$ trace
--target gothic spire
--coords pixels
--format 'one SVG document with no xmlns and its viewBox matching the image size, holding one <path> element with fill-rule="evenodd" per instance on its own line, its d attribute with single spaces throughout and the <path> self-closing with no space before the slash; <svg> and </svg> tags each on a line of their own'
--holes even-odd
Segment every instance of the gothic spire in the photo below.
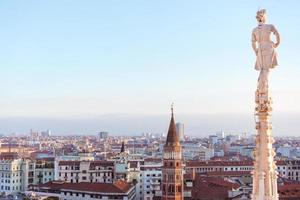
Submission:
<svg viewBox="0 0 300 200">
<path fill-rule="evenodd" d="M 174 104 L 172 104 L 171 109 L 171 119 L 168 132 L 166 143 L 166 146 L 174 146 L 179 145 L 179 141 L 178 134 L 177 134 L 175 122 L 174 117 Z"/>
<path fill-rule="evenodd" d="M 121 152 L 120 150 L 121 153 L 125 152 L 125 146 L 124 141 L 122 141 Z"/>
</svg>

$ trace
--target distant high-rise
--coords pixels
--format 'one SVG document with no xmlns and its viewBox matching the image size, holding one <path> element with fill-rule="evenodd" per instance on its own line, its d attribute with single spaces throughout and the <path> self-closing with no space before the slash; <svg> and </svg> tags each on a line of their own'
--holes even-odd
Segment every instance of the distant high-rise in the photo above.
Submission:
<svg viewBox="0 0 300 200">
<path fill-rule="evenodd" d="M 209 138 L 209 144 L 213 146 L 214 145 L 218 143 L 218 138 L 219 140 L 218 136 L 214 135 L 210 135 Z"/>
<path fill-rule="evenodd" d="M 178 135 L 176 131 L 176 126 L 174 120 L 173 111 L 172 107 L 172 112 L 171 119 L 168 132 L 166 143 L 164 146 L 163 158 L 162 179 L 162 200 L 183 200 L 183 180 L 182 157 L 182 149 L 180 144 Z"/>
<path fill-rule="evenodd" d="M 219 139 L 224 139 L 225 137 L 225 132 L 223 131 L 219 131 L 217 132 L 216 133 L 216 137 L 217 135 Z"/>
<path fill-rule="evenodd" d="M 178 135 L 180 141 L 183 141 L 184 139 L 184 124 L 179 122 L 177 123 L 176 124 L 176 131 Z"/>
<path fill-rule="evenodd" d="M 108 137 L 108 132 L 102 131 L 103 132 L 99 132 L 98 135 L 99 139 L 101 140 L 102 139 L 106 140 Z"/>
<path fill-rule="evenodd" d="M 50 137 L 51 135 L 51 130 L 45 130 L 47 131 L 42 131 L 41 134 L 42 137 Z"/>
<path fill-rule="evenodd" d="M 34 140 L 38 139 L 40 135 L 39 132 L 35 131 L 31 129 L 30 132 L 30 137 Z"/>
</svg>

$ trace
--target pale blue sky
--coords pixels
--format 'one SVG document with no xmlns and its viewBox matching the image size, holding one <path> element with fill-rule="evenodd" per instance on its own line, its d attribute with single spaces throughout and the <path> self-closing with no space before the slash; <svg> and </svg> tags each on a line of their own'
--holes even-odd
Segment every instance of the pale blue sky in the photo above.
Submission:
<svg viewBox="0 0 300 200">
<path fill-rule="evenodd" d="M 68 1 L 64 0 L 34 1 L 20 1 L 0 1 L 0 53 L 1 57 L 0 62 L 0 117 L 52 118 L 61 119 L 97 117 L 108 114 L 118 114 L 151 115 L 168 113 L 170 103 L 175 101 L 177 114 L 246 114 L 253 113 L 254 104 L 253 97 L 258 74 L 253 67 L 255 58 L 250 45 L 251 29 L 256 26 L 255 15 L 258 7 L 267 9 L 269 22 L 275 24 L 282 36 L 282 44 L 278 50 L 280 66 L 272 72 L 271 83 L 274 99 L 274 112 L 300 113 L 300 85 L 299 81 L 300 69 L 300 25 L 300 1 L 286 1 L 239 0 L 233 1 L 174 1 L 145 0 L 127 1 L 118 0 L 96 1 Z M 5 132 L 9 129 L 1 129 Z"/>
</svg>

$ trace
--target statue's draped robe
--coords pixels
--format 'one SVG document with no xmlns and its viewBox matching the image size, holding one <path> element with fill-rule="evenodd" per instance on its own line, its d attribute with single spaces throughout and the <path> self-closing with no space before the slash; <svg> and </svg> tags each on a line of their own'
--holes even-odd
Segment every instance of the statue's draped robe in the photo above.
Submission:
<svg viewBox="0 0 300 200">
<path fill-rule="evenodd" d="M 275 38 L 279 38 L 279 34 L 274 25 L 268 24 L 260 24 L 259 26 L 253 29 L 252 36 L 252 43 L 256 43 L 258 44 L 257 49 L 257 57 L 255 67 L 256 70 L 260 70 L 264 69 L 269 70 L 267 69 L 273 68 L 278 65 L 277 61 L 277 57 L 274 45 L 274 43 L 271 38 L 271 33 L 272 33 L 277 37 Z"/>
</svg>

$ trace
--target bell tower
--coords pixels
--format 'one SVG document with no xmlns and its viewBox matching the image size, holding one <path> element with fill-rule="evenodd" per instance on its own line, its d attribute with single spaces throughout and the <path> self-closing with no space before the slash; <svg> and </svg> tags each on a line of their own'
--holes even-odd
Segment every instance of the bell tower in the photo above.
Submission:
<svg viewBox="0 0 300 200">
<path fill-rule="evenodd" d="M 173 108 L 172 104 L 171 111 L 171 119 L 168 132 L 166 143 L 164 146 L 163 153 L 162 182 L 162 200 L 183 200 L 183 181 L 182 158 L 182 149 L 179 140 L 179 138 L 176 132 L 176 127 L 174 117 Z"/>
</svg>

